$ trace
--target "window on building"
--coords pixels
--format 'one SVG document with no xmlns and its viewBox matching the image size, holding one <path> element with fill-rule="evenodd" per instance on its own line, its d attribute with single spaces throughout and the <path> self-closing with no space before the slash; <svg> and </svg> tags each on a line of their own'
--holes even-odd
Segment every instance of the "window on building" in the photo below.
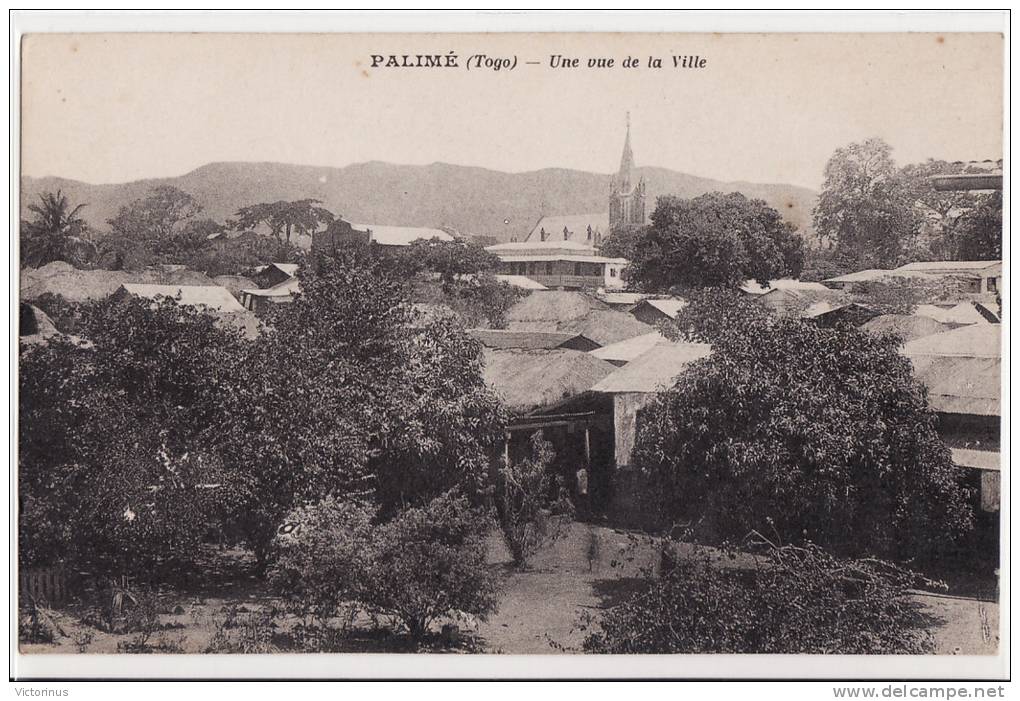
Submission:
<svg viewBox="0 0 1020 701">
<path fill-rule="evenodd" d="M 992 277 L 987 279 L 987 288 L 989 292 L 997 292 L 997 283 L 996 278 Z"/>
<path fill-rule="evenodd" d="M 609 269 L 609 273 L 611 278 L 615 278 L 617 275 L 617 270 L 614 268 L 610 267 Z"/>
</svg>

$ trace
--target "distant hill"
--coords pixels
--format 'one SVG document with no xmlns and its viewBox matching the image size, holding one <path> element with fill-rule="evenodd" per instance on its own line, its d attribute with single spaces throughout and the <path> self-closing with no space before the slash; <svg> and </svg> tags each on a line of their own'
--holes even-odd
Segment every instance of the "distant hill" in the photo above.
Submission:
<svg viewBox="0 0 1020 701">
<path fill-rule="evenodd" d="M 179 177 L 135 181 L 130 183 L 95 185 L 56 177 L 22 178 L 21 207 L 36 199 L 39 193 L 61 189 L 73 203 L 87 203 L 82 215 L 95 227 L 103 230 L 121 206 L 145 195 L 154 185 L 171 184 L 191 194 L 203 205 L 206 215 L 220 222 L 234 214 L 238 208 L 258 202 L 310 198 L 322 199 L 328 209 L 350 221 L 409 226 L 452 227 L 462 233 L 495 237 L 503 241 L 527 235 L 541 214 L 573 214 L 606 211 L 611 175 L 553 168 L 523 173 L 511 173 L 439 163 L 423 166 L 370 162 L 335 168 L 272 163 L 225 162 L 208 164 Z M 690 197 L 713 191 L 739 191 L 748 196 L 763 199 L 803 232 L 810 233 L 811 212 L 818 194 L 813 191 L 792 185 L 718 181 L 660 168 L 638 168 L 648 182 L 649 214 L 658 195 L 669 194 Z"/>
</svg>

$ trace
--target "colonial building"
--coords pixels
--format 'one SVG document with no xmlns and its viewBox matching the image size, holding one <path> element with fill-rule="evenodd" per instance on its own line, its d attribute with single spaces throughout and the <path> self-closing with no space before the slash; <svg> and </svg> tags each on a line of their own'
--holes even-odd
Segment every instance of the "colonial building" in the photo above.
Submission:
<svg viewBox="0 0 1020 701">
<path fill-rule="evenodd" d="M 577 289 L 618 289 L 623 287 L 622 271 L 629 262 L 625 259 L 600 256 L 595 248 L 582 243 L 568 240 L 551 242 L 514 242 L 487 247 L 486 250 L 500 258 L 499 273 L 503 275 L 524 276 L 548 288 L 568 290 Z"/>
</svg>

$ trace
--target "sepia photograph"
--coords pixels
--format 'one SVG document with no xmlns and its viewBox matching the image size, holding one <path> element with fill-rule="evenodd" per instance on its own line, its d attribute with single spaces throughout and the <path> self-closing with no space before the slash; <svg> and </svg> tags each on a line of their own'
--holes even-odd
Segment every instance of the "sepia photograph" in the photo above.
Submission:
<svg viewBox="0 0 1020 701">
<path fill-rule="evenodd" d="M 838 31 L 838 16 L 822 31 L 355 31 L 337 14 L 289 31 L 62 28 L 14 33 L 11 274 L 17 282 L 17 339 L 12 339 L 12 659 L 28 676 L 101 677 L 215 677 L 236 662 L 230 676 L 329 676 L 425 676 L 488 659 L 485 676 L 569 676 L 574 659 L 591 676 L 655 677 L 803 677 L 792 657 L 770 670 L 769 655 L 857 661 L 832 678 L 1008 677 L 1008 431 L 1003 431 L 1003 338 L 1008 346 L 1007 133 L 1004 110 L 1007 38 L 1002 31 Z"/>
</svg>

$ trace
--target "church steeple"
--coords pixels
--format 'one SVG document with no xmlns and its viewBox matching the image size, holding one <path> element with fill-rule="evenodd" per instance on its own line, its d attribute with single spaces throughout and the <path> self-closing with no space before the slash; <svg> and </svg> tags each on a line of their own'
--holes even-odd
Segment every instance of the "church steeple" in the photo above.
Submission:
<svg viewBox="0 0 1020 701">
<path fill-rule="evenodd" d="M 626 120 L 626 136 L 618 172 L 611 178 L 610 207 L 610 228 L 615 229 L 624 225 L 643 225 L 645 221 L 645 184 L 643 176 L 637 183 L 633 184 L 634 157 L 631 145 L 630 126 L 630 115 L 627 111 Z"/>
<path fill-rule="evenodd" d="M 626 136 L 617 177 L 621 190 L 625 191 L 630 189 L 630 186 L 634 164 L 634 159 L 631 145 L 630 132 L 630 114 L 628 110 L 626 114 Z"/>
</svg>

